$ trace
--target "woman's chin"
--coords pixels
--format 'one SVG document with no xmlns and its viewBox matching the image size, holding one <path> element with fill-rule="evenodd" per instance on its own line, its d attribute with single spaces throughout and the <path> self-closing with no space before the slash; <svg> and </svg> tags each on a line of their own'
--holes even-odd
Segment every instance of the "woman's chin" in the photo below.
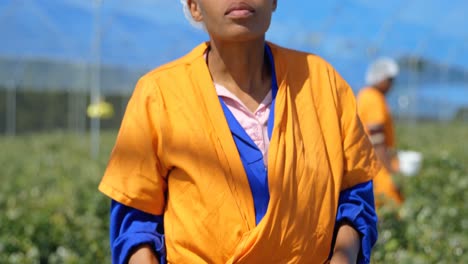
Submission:
<svg viewBox="0 0 468 264">
<path fill-rule="evenodd" d="M 220 39 L 226 41 L 234 42 L 251 41 L 257 39 L 263 39 L 265 35 L 265 32 L 260 32 L 254 31 L 247 27 L 239 25 L 240 26 L 234 26 L 218 35 L 215 36 L 215 38 Z"/>
</svg>

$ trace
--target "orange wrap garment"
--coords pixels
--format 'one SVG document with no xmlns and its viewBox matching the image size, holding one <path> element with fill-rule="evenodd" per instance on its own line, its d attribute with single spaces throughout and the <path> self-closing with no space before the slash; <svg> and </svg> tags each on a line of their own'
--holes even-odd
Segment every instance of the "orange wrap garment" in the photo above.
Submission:
<svg viewBox="0 0 468 264">
<path fill-rule="evenodd" d="M 268 43 L 273 53 L 279 88 L 276 100 L 274 126 L 268 156 L 269 207 L 262 221 L 256 226 L 253 200 L 249 184 L 203 55 L 208 47 L 205 42 L 184 57 L 150 72 L 139 81 L 128 105 L 111 159 L 99 188 L 104 193 L 118 202 L 152 214 L 164 214 L 164 225 L 168 263 L 262 263 L 266 260 L 270 263 L 325 263 L 330 252 L 340 191 L 372 179 L 379 167 L 368 139 L 357 116 L 355 100 L 351 89 L 332 67 L 317 56 L 290 50 Z"/>
</svg>

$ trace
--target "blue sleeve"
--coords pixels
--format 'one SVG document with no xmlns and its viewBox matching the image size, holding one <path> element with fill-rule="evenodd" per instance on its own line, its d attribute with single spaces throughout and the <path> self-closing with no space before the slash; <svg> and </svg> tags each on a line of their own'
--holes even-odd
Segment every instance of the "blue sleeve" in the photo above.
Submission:
<svg viewBox="0 0 468 264">
<path fill-rule="evenodd" d="M 166 255 L 164 237 L 163 220 L 163 216 L 149 214 L 133 208 L 124 205 L 112 200 L 110 222 L 110 240 L 112 256 L 112 263 L 117 264 L 127 263 L 132 252 L 139 246 L 146 244 L 150 246 L 155 252 L 161 264 L 166 263 Z"/>
<path fill-rule="evenodd" d="M 377 231 L 377 216 L 374 203 L 373 183 L 370 181 L 355 186 L 351 188 L 344 190 L 340 193 L 339 201 L 336 220 L 335 237 L 339 226 L 344 222 L 351 224 L 360 234 L 361 240 L 361 249 L 359 254 L 357 264 L 366 264 L 370 262 L 372 246 L 376 243 L 378 234 Z M 333 251 L 334 244 L 331 250 Z"/>
</svg>

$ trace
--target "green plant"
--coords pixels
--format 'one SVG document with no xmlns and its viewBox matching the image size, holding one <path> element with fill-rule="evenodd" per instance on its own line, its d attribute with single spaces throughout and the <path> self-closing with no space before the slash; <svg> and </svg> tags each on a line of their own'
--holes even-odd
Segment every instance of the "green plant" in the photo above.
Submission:
<svg viewBox="0 0 468 264">
<path fill-rule="evenodd" d="M 34 134 L 13 138 L 0 138 L 0 144 L 3 150 L 0 154 L 0 162 L 3 184 L 0 185 L 0 205 L 4 213 L 0 214 L 0 263 L 109 263 L 108 222 L 109 200 L 97 192 L 97 185 L 103 172 L 114 134 L 105 136 L 105 148 L 99 160 L 89 159 L 88 139 L 80 136 L 60 133 L 47 134 Z"/>
<path fill-rule="evenodd" d="M 405 197 L 405 201 L 402 207 L 396 210 L 392 208 L 383 207 L 379 212 L 380 219 L 379 228 L 380 237 L 373 254 L 373 263 L 468 263 L 468 207 L 465 203 L 468 199 L 468 174 L 467 170 L 468 152 L 468 145 L 466 141 L 468 137 L 468 125 L 464 123 L 449 123 L 443 124 L 423 123 L 400 125 L 399 132 L 400 148 L 418 150 L 424 154 L 424 160 L 423 167 L 419 175 L 412 177 L 405 177 L 398 174 L 396 179 L 402 188 Z"/>
<path fill-rule="evenodd" d="M 58 132 L 46 134 L 28 134 L 16 137 L 0 137 L 0 162 L 2 183 L 0 189 L 0 263 L 66 263 L 111 263 L 108 237 L 109 199 L 96 190 L 107 162 L 116 134 L 112 132 L 103 133 L 101 139 L 101 154 L 97 160 L 90 159 L 88 136 Z M 468 191 L 468 175 L 467 171 L 468 151 L 468 123 L 418 123 L 414 124 L 398 123 L 399 148 L 416 150 L 424 153 L 424 165 L 420 174 L 413 177 L 397 177 L 406 198 L 404 205 L 397 210 L 385 207 L 380 210 L 379 240 L 374 250 L 372 263 L 468 263 Z"/>
</svg>

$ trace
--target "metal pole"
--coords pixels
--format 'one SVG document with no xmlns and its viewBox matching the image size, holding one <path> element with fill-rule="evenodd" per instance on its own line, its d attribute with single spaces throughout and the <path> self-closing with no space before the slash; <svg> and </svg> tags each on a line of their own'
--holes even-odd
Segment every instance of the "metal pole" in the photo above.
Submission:
<svg viewBox="0 0 468 264">
<path fill-rule="evenodd" d="M 100 55 L 101 35 L 100 14 L 101 0 L 95 0 L 95 37 L 92 51 L 94 63 L 91 74 L 91 89 L 90 94 L 91 98 L 90 103 L 93 104 L 97 103 L 100 99 Z M 100 119 L 96 117 L 91 119 L 90 123 L 91 135 L 91 154 L 92 158 L 96 159 L 99 155 L 100 143 Z"/>
<path fill-rule="evenodd" d="M 67 121 L 68 131 L 73 133 L 74 131 L 75 133 L 75 114 L 75 106 L 76 104 L 74 98 L 75 100 L 74 92 L 72 87 L 70 87 L 67 92 Z"/>
<path fill-rule="evenodd" d="M 80 65 L 80 71 L 82 72 L 81 76 L 82 82 L 80 82 L 80 84 L 77 95 L 76 99 L 77 101 L 77 130 L 78 134 L 83 135 L 86 133 L 87 129 L 86 130 L 87 122 L 86 114 L 87 100 L 87 92 L 86 88 L 87 88 L 90 82 L 89 81 L 89 77 L 87 73 L 88 68 L 88 64 L 84 63 Z"/>
<path fill-rule="evenodd" d="M 6 134 L 10 136 L 14 136 L 16 133 L 16 101 L 16 84 L 14 81 L 10 81 L 7 85 L 7 89 L 6 104 L 7 105 L 6 118 L 7 122 L 6 123 Z"/>
</svg>

